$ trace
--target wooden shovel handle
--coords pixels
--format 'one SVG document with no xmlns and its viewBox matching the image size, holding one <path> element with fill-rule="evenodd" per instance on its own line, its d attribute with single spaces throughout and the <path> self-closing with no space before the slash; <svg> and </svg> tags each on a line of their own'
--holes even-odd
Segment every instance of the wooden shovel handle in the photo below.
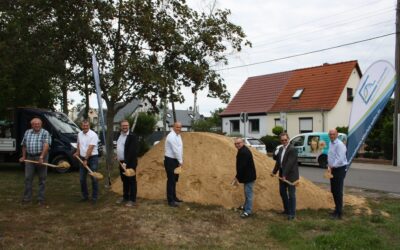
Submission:
<svg viewBox="0 0 400 250">
<path fill-rule="evenodd" d="M 84 163 L 80 158 L 79 156 L 75 155 L 75 156 L 84 167 L 91 173 L 93 173 L 93 171 L 85 164 Z"/>
<path fill-rule="evenodd" d="M 283 181 L 292 186 L 297 186 L 299 184 L 299 180 L 295 181 L 296 182 L 291 182 L 285 179 L 283 179 L 283 178 L 273 174 L 271 174 L 271 176 L 279 178 L 282 182 Z"/>
<path fill-rule="evenodd" d="M 119 162 L 120 165 L 123 170 L 126 171 L 126 168 L 123 163 Z"/>
<path fill-rule="evenodd" d="M 25 158 L 24 162 L 32 163 L 36 164 L 43 165 L 51 167 L 59 168 L 59 166 L 43 162 L 44 163 L 37 162 L 39 161 L 27 160 Z"/>
</svg>

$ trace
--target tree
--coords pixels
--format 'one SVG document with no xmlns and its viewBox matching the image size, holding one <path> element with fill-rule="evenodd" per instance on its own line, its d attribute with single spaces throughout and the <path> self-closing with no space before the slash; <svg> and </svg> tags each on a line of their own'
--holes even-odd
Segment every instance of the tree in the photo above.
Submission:
<svg viewBox="0 0 400 250">
<path fill-rule="evenodd" d="M 146 142 L 145 140 L 147 136 L 148 136 L 153 132 L 156 125 L 157 121 L 154 115 L 145 113 L 139 113 L 136 125 L 134 129 L 135 134 L 139 136 L 139 153 L 138 155 L 140 156 L 147 152 L 149 148 L 149 146 Z"/>
</svg>

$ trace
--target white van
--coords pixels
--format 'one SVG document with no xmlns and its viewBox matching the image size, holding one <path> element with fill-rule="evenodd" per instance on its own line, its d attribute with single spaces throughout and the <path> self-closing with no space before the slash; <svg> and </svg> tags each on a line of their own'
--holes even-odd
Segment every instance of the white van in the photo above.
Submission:
<svg viewBox="0 0 400 250">
<path fill-rule="evenodd" d="M 297 135 L 290 140 L 290 144 L 291 144 L 297 149 L 298 155 L 298 164 L 306 164 L 317 165 L 322 168 L 326 168 L 327 162 L 327 156 L 329 149 L 329 144 L 330 140 L 327 132 L 313 132 L 309 133 L 305 133 Z M 346 144 L 347 140 L 347 135 L 342 133 L 338 133 L 338 138 Z M 278 150 L 275 150 L 274 154 L 277 154 Z M 278 149 L 282 146 L 278 146 L 277 149 Z"/>
</svg>

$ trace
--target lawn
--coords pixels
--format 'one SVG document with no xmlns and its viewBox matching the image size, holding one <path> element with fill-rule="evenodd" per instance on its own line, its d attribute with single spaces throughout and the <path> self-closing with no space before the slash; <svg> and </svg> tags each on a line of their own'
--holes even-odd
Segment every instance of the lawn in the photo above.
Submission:
<svg viewBox="0 0 400 250">
<path fill-rule="evenodd" d="M 47 205 L 42 207 L 35 203 L 29 204 L 21 204 L 23 188 L 23 168 L 13 166 L 0 166 L 0 249 L 174 249 L 178 248 L 185 249 L 400 249 L 400 199 L 383 193 L 375 193 L 368 198 L 369 205 L 372 211 L 372 215 L 359 215 L 347 206 L 344 220 L 334 221 L 329 219 L 327 210 L 312 211 L 308 210 L 299 211 L 296 221 L 288 221 L 274 211 L 258 211 L 249 219 L 239 219 L 239 211 L 227 210 L 221 207 L 187 203 L 176 209 L 168 207 L 164 200 L 150 200 L 138 199 L 138 207 L 130 208 L 114 204 L 119 196 L 105 188 L 103 180 L 100 190 L 100 199 L 96 205 L 77 202 L 80 198 L 79 175 L 77 171 L 65 174 L 49 172 L 47 184 Z M 37 176 L 34 183 L 34 194 L 37 194 Z M 111 176 L 118 176 L 115 168 Z"/>
</svg>

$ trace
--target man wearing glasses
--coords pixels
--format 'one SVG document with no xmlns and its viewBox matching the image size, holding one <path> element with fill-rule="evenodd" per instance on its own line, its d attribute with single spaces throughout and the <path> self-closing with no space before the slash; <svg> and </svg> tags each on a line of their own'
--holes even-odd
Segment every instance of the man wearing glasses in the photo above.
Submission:
<svg viewBox="0 0 400 250">
<path fill-rule="evenodd" d="M 239 208 L 244 210 L 243 211 L 240 216 L 242 218 L 247 218 L 251 215 L 252 211 L 253 201 L 253 188 L 256 178 L 256 170 L 251 151 L 245 146 L 242 138 L 236 138 L 234 145 L 238 150 L 236 158 L 236 175 L 233 181 L 233 184 L 236 184 L 237 182 L 245 184 L 244 185 L 245 201 L 243 206 Z"/>
<path fill-rule="evenodd" d="M 280 195 L 282 199 L 284 209 L 285 210 L 281 213 L 288 216 L 288 220 L 292 220 L 295 218 L 296 210 L 296 189 L 295 185 L 291 185 L 284 180 L 286 180 L 293 183 L 299 179 L 299 174 L 297 162 L 297 152 L 295 148 L 289 143 L 289 137 L 287 133 L 280 133 L 280 140 L 282 145 L 276 157 L 276 163 L 272 173 L 274 176 L 279 170 L 279 177 L 281 178 L 279 181 L 279 187 Z"/>
</svg>

